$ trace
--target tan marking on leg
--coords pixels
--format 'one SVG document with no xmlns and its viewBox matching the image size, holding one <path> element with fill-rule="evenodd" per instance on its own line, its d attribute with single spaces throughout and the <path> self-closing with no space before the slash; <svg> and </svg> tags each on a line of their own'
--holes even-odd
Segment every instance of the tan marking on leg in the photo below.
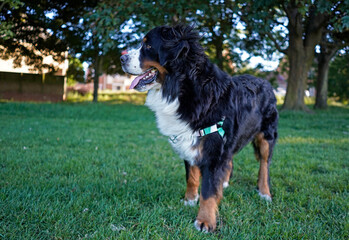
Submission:
<svg viewBox="0 0 349 240">
<path fill-rule="evenodd" d="M 201 160 L 203 156 L 204 144 L 206 137 L 205 135 L 204 137 L 202 137 L 198 143 L 191 148 L 195 151 L 197 151 L 197 155 L 195 161 L 198 164 Z"/>
<path fill-rule="evenodd" d="M 202 196 L 200 196 L 200 207 L 197 218 L 195 222 L 195 226 L 199 231 L 210 232 L 215 230 L 216 226 L 216 214 L 218 211 L 218 207 L 216 199 L 213 197 L 206 199 L 208 200 L 203 200 Z"/>
<path fill-rule="evenodd" d="M 259 159 L 260 163 L 259 173 L 258 176 L 258 188 L 261 196 L 267 199 L 267 200 L 271 200 L 271 196 L 269 186 L 268 180 L 269 172 L 268 167 L 269 149 L 269 145 L 268 141 L 264 139 L 264 135 L 265 134 L 261 133 L 256 136 L 256 144 L 259 150 L 260 154 L 256 154 L 257 159 Z"/>
<path fill-rule="evenodd" d="M 220 187 L 216 196 L 210 197 L 208 199 L 204 199 L 201 194 L 200 197 L 200 206 L 199 210 L 198 215 L 194 224 L 197 230 L 203 231 L 206 232 L 213 232 L 216 228 L 216 216 L 218 213 L 218 206 L 222 197 L 222 185 L 220 185 Z"/>
<path fill-rule="evenodd" d="M 190 166 L 189 171 L 187 183 L 187 187 L 185 195 L 185 200 L 192 200 L 197 199 L 198 193 L 198 188 L 200 184 L 200 175 L 201 177 L 200 169 L 196 166 Z"/>
<path fill-rule="evenodd" d="M 223 180 L 223 188 L 225 188 L 229 186 L 230 176 L 231 176 L 233 164 L 232 161 L 229 161 L 228 164 L 226 171 L 225 176 Z"/>
</svg>

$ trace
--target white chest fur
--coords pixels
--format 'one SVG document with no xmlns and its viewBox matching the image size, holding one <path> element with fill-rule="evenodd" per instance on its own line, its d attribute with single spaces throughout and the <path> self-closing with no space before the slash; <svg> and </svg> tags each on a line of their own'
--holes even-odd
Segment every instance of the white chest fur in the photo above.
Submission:
<svg viewBox="0 0 349 240">
<path fill-rule="evenodd" d="M 163 99 L 161 91 L 153 89 L 148 92 L 148 94 L 145 105 L 155 112 L 156 117 L 157 121 L 157 125 L 159 129 L 162 134 L 169 137 L 169 141 L 176 153 L 183 159 L 188 161 L 193 166 L 195 161 L 198 156 L 198 151 L 196 147 L 198 139 L 195 135 L 193 131 L 187 123 L 183 121 L 178 118 L 177 111 L 179 104 L 177 99 L 170 103 Z"/>
</svg>

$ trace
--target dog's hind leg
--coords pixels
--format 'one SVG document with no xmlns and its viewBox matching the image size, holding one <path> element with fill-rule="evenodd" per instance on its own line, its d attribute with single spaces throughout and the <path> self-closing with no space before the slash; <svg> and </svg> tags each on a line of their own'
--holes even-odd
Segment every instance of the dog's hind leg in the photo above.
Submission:
<svg viewBox="0 0 349 240">
<path fill-rule="evenodd" d="M 200 169 L 196 166 L 190 166 L 190 165 L 187 161 L 183 161 L 185 162 L 186 174 L 187 187 L 186 190 L 184 202 L 184 205 L 189 206 L 194 206 L 196 205 L 199 198 L 198 191 L 198 190 L 200 183 L 200 178 L 201 174 L 200 173 Z"/>
<path fill-rule="evenodd" d="M 258 133 L 260 134 L 257 134 L 253 143 L 254 148 L 256 157 L 260 164 L 259 172 L 258 177 L 258 183 L 257 181 L 258 187 L 259 195 L 263 198 L 268 201 L 272 201 L 272 197 L 270 191 L 270 185 L 269 166 L 272 153 L 272 149 L 274 145 L 273 143 L 275 142 L 266 140 L 263 133 Z"/>
</svg>

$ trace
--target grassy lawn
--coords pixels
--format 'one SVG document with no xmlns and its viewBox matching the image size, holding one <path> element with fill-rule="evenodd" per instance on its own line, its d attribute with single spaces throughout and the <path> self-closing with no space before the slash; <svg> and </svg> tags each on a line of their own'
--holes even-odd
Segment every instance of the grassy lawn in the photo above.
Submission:
<svg viewBox="0 0 349 240">
<path fill-rule="evenodd" d="M 175 155 L 164 137 L 158 133 L 153 114 L 144 106 L 125 104 L 96 104 L 76 103 L 54 104 L 0 103 L 0 239 L 349 239 L 349 109 L 345 107 L 332 107 L 326 111 L 317 111 L 313 114 L 283 112 L 280 119 L 278 140 L 271 167 L 271 179 L 274 198 L 272 203 L 263 202 L 255 191 L 258 168 L 251 146 L 246 147 L 234 160 L 234 174 L 229 188 L 224 191 L 224 198 L 221 203 L 217 231 L 212 234 L 204 234 L 196 231 L 192 225 L 199 207 L 185 207 L 181 202 L 185 189 L 185 174 L 183 162 Z"/>
</svg>

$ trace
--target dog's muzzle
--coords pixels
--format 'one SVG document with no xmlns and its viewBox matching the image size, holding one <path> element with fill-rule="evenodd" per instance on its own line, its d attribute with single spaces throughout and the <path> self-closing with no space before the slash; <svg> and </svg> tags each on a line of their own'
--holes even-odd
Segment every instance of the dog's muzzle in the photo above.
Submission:
<svg viewBox="0 0 349 240">
<path fill-rule="evenodd" d="M 122 65 L 128 64 L 127 63 L 130 59 L 129 55 L 127 54 L 125 54 L 121 56 L 120 59 Z"/>
</svg>

